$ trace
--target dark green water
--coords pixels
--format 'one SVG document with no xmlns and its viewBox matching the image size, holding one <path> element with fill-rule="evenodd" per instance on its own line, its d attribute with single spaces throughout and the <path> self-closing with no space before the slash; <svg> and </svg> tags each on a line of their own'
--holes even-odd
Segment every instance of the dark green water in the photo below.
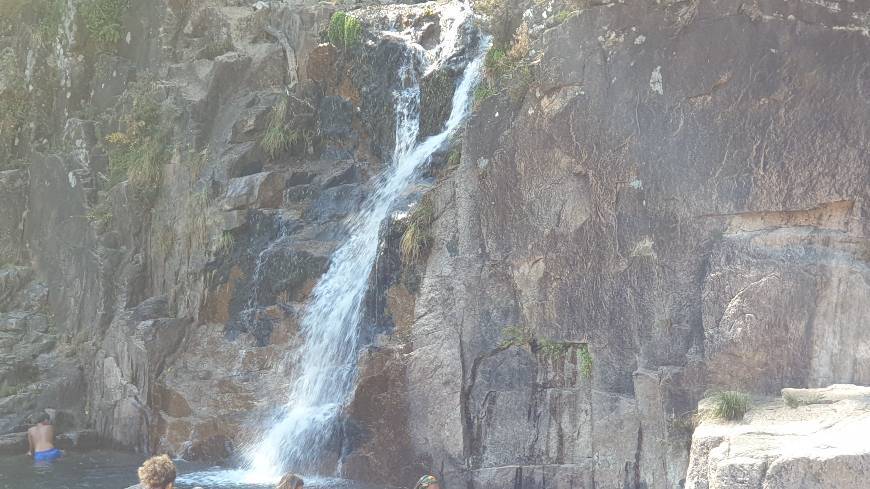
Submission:
<svg viewBox="0 0 870 489">
<path fill-rule="evenodd" d="M 135 471 L 145 458 L 135 454 L 103 450 L 83 452 L 67 452 L 63 458 L 52 462 L 35 462 L 27 455 L 0 457 L 0 489 L 124 489 L 138 482 Z M 176 484 L 177 489 L 191 489 L 195 487 L 206 489 L 266 489 L 273 485 L 256 485 L 241 483 L 244 477 L 239 471 L 210 467 L 178 461 L 177 465 L 179 474 Z M 305 478 L 305 489 L 383 489 L 338 479 Z"/>
</svg>

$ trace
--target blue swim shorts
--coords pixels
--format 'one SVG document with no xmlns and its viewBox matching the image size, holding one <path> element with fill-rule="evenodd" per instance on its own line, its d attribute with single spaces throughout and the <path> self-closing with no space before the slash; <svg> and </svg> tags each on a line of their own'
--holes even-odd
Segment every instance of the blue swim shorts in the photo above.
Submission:
<svg viewBox="0 0 870 489">
<path fill-rule="evenodd" d="M 54 460 L 61 457 L 62 453 L 58 448 L 54 448 L 47 450 L 34 452 L 33 456 L 35 461 L 49 461 Z"/>
</svg>

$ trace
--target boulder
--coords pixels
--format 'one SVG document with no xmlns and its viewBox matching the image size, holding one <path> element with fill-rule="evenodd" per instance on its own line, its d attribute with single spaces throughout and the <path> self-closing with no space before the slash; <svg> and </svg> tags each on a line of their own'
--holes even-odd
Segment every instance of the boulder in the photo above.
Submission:
<svg viewBox="0 0 870 489">
<path fill-rule="evenodd" d="M 277 208 L 281 206 L 284 187 L 284 178 L 282 174 L 275 172 L 262 172 L 251 175 L 230 179 L 222 207 L 225 211 L 229 211 L 247 208 Z"/>
<path fill-rule="evenodd" d="M 789 407 L 780 399 L 757 400 L 741 422 L 727 422 L 711 419 L 701 422 L 693 436 L 686 489 L 820 489 L 824 488 L 853 489 L 865 488 L 870 468 L 870 449 L 866 442 L 870 429 L 870 388 L 851 385 L 834 385 L 823 389 L 784 389 L 788 394 L 803 400 L 795 407 Z"/>
</svg>

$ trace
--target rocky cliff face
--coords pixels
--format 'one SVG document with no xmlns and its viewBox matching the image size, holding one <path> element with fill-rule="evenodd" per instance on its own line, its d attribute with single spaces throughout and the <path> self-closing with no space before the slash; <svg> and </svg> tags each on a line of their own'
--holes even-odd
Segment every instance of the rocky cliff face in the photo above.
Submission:
<svg viewBox="0 0 870 489">
<path fill-rule="evenodd" d="M 283 399 L 293 375 L 293 353 L 300 343 L 296 320 L 305 300 L 344 232 L 342 219 L 357 208 L 391 146 L 394 117 L 390 103 L 398 65 L 398 42 L 378 34 L 374 12 L 356 39 L 334 45 L 327 35 L 333 5 L 196 1 L 182 2 L 41 1 L 3 13 L 4 55 L 2 96 L 22 99 L 4 128 L 3 170 L 0 174 L 2 287 L 3 357 L 0 372 L 2 432 L 23 430 L 28 414 L 43 408 L 61 408 L 71 428 L 94 427 L 106 442 L 146 452 L 167 451 L 192 459 L 227 460 Z M 388 11 L 392 23 L 422 31 L 428 25 L 427 42 L 438 44 L 440 15 L 417 6 Z M 443 115 L 428 116 L 430 124 L 441 124 Z M 450 89 L 439 100 L 449 100 Z"/>
<path fill-rule="evenodd" d="M 359 383 L 343 429 L 340 472 L 347 477 L 407 486 L 424 470 L 439 473 L 450 487 L 679 487 L 686 482 L 691 431 L 687 418 L 710 387 L 772 395 L 782 388 L 870 382 L 870 244 L 866 206 L 870 184 L 867 144 L 870 106 L 869 10 L 860 1 L 656 1 L 484 4 L 496 42 L 473 116 L 459 142 L 435 159 L 429 180 L 408 198 L 425 192 L 427 248 L 421 259 L 402 259 L 399 248 L 410 218 L 399 218 L 386 229 L 365 312 L 372 346 L 360 354 Z M 293 376 L 292 352 L 300 345 L 297 316 L 342 235 L 341 220 L 357 208 L 394 142 L 390 90 L 398 60 L 394 43 L 376 31 L 390 25 L 414 28 L 423 46 L 438 44 L 439 5 L 369 7 L 356 13 L 366 26 L 359 43 L 326 42 L 333 5 L 203 0 L 125 3 L 114 22 L 101 26 L 83 2 L 35 2 L 51 14 L 40 24 L 27 9 L 3 19 L 0 74 L 0 164 L 0 345 L 0 431 L 18 432 L 32 410 L 62 406 L 71 427 L 93 427 L 107 441 L 129 448 L 214 460 L 230 458 L 277 404 Z M 433 133 L 443 120 L 458 66 L 448 65 L 423 80 L 422 133 Z"/>
<path fill-rule="evenodd" d="M 372 403 L 372 389 L 384 397 L 398 389 L 406 395 L 390 398 L 391 416 L 406 423 L 411 457 L 397 459 L 396 471 L 420 462 L 469 487 L 679 487 L 685 482 L 690 432 L 685 421 L 707 389 L 727 388 L 768 395 L 788 386 L 822 386 L 834 382 L 866 383 L 868 328 L 868 231 L 866 209 L 870 171 L 866 156 L 868 107 L 864 84 L 867 6 L 849 2 L 626 2 L 594 2 L 572 13 L 534 6 L 526 15 L 532 40 L 527 56 L 513 66 L 492 64 L 491 82 L 464 135 L 459 168 L 435 190 L 434 242 L 411 311 L 395 310 L 406 322 L 402 348 L 384 348 L 365 360 L 359 392 L 360 412 Z M 378 453 L 393 441 L 376 439 L 360 472 L 383 471 Z"/>
</svg>

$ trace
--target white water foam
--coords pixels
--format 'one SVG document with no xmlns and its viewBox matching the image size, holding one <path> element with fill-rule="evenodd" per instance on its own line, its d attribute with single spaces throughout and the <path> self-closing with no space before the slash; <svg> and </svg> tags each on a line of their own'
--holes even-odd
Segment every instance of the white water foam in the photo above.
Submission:
<svg viewBox="0 0 870 489">
<path fill-rule="evenodd" d="M 360 317 L 370 274 L 376 259 L 380 227 L 392 210 L 401 194 L 415 179 L 419 170 L 429 159 L 458 129 L 470 110 L 472 93 L 478 81 L 485 48 L 466 67 L 453 96 L 451 113 L 442 131 L 418 144 L 420 87 L 418 81 L 418 64 L 425 63 L 418 54 L 421 48 L 409 42 L 406 62 L 398 74 L 400 82 L 395 94 L 396 112 L 396 141 L 392 164 L 373 184 L 374 192 L 367 200 L 358 214 L 348 222 L 349 238 L 333 255 L 328 270 L 315 287 L 301 322 L 301 333 L 305 339 L 299 355 L 298 377 L 292 386 L 287 402 L 259 443 L 245 451 L 246 468 L 243 472 L 227 471 L 223 473 L 246 483 L 274 483 L 286 469 L 307 473 L 319 471 L 318 462 L 326 446 L 334 437 L 342 410 L 353 390 L 359 346 Z M 452 56 L 457 46 L 442 47 L 439 51 Z M 457 16 L 471 16 L 467 6 L 455 11 Z M 449 43 L 458 43 L 459 35 L 445 37 Z M 460 25 L 464 19 L 456 18 L 452 21 Z M 439 57 L 437 65 L 446 60 Z"/>
</svg>

